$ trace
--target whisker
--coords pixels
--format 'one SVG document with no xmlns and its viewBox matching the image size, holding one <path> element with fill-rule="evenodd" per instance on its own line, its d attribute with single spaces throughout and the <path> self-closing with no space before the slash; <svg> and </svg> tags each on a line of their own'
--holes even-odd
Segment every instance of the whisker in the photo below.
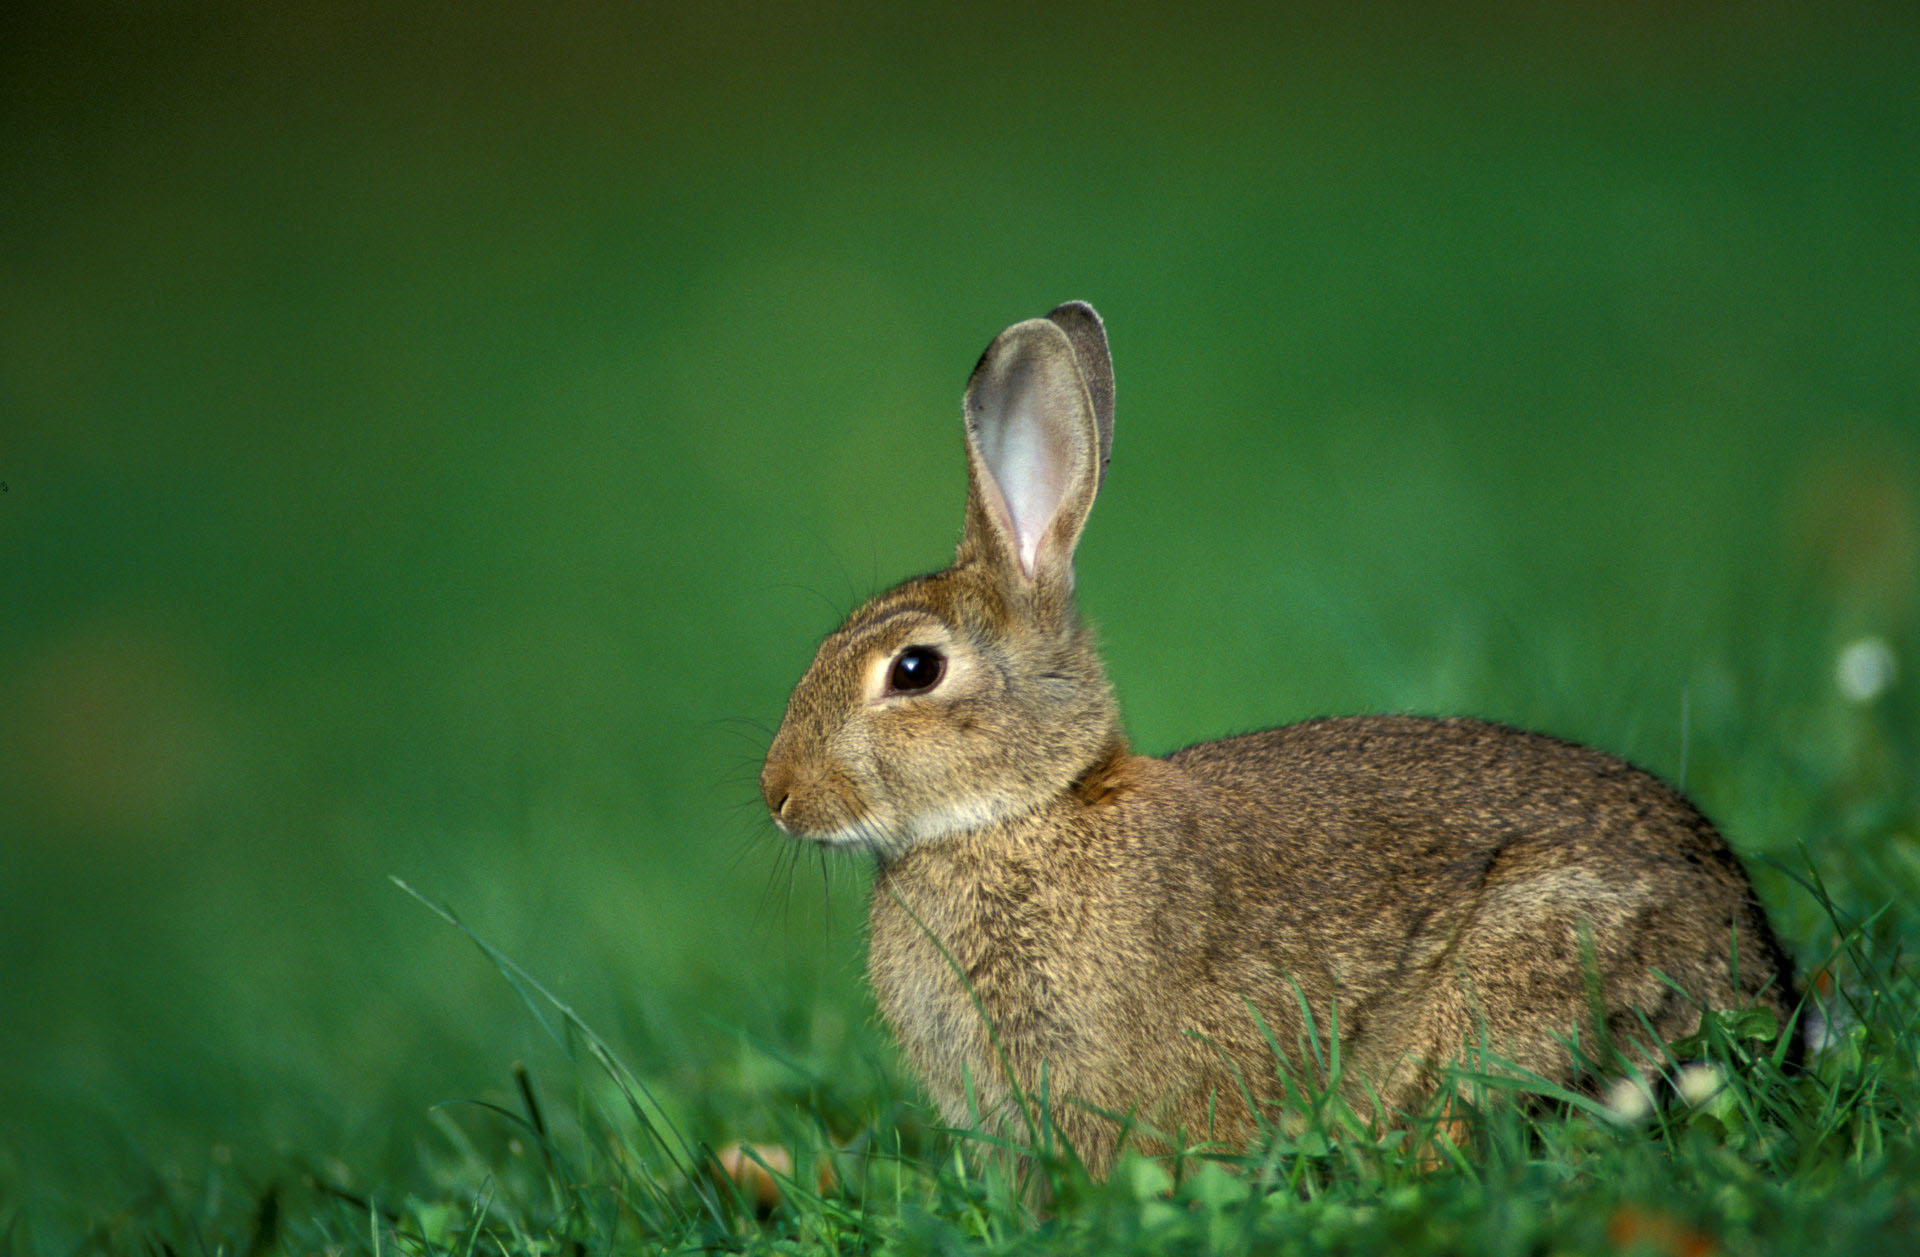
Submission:
<svg viewBox="0 0 1920 1257">
<path fill-rule="evenodd" d="M 824 849 L 817 852 L 822 885 L 823 897 L 823 907 L 825 911 L 825 918 L 830 924 L 832 904 L 831 882 L 829 866 Z"/>
<path fill-rule="evenodd" d="M 843 616 L 847 607 L 861 601 L 843 557 L 836 550 L 828 549 L 842 573 L 848 590 L 846 600 L 837 603 L 822 589 L 817 586 L 792 581 L 775 583 L 772 587 L 778 590 L 803 593 L 819 600 L 831 615 L 838 617 Z"/>
<path fill-rule="evenodd" d="M 775 729 L 757 718 L 736 714 L 729 714 L 711 718 L 706 722 L 709 727 L 729 727 L 744 725 L 761 732 L 770 738 L 775 734 Z"/>
<path fill-rule="evenodd" d="M 767 921 L 776 904 L 782 878 L 782 869 L 786 868 L 788 889 L 786 900 L 791 900 L 791 870 L 797 861 L 799 853 L 790 843 L 777 849 L 772 863 L 768 870 L 768 877 L 757 908 L 756 921 L 763 924 Z"/>
<path fill-rule="evenodd" d="M 749 724 L 752 728 L 741 728 L 732 723 L 724 724 L 714 721 L 712 727 L 716 727 L 721 731 L 739 739 L 755 749 L 756 758 L 763 755 L 775 736 L 775 732 L 757 721 L 745 721 L 743 717 L 741 722 Z"/>
</svg>

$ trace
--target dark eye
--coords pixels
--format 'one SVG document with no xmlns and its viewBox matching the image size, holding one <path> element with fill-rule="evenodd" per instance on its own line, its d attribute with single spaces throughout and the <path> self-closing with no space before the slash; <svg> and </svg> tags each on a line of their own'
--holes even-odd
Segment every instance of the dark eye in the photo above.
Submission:
<svg viewBox="0 0 1920 1257">
<path fill-rule="evenodd" d="M 932 647 L 912 646 L 901 652 L 893 662 L 889 675 L 889 692 L 905 694 L 923 693 L 936 686 L 944 673 L 945 657 Z"/>
</svg>

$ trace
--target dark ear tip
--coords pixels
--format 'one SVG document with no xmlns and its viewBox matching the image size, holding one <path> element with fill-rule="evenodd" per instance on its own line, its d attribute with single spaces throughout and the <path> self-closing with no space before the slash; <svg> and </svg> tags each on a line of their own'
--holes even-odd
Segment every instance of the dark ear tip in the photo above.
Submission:
<svg viewBox="0 0 1920 1257">
<path fill-rule="evenodd" d="M 1069 328 L 1075 323 L 1086 323 L 1097 329 L 1103 330 L 1103 321 L 1091 305 L 1085 301 L 1073 300 L 1057 305 L 1047 316 L 1049 320 L 1064 328 Z"/>
</svg>

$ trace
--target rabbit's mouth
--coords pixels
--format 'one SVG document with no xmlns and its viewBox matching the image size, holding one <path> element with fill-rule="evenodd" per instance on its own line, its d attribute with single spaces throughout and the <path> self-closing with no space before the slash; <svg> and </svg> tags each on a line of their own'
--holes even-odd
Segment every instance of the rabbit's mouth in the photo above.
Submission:
<svg viewBox="0 0 1920 1257">
<path fill-rule="evenodd" d="M 1005 803 L 986 795 L 936 803 L 920 811 L 901 813 L 883 803 L 872 807 L 845 779 L 802 783 L 771 772 L 765 793 L 773 823 L 787 836 L 820 846 L 858 851 L 890 859 L 910 849 L 990 827 L 1008 818 Z"/>
<path fill-rule="evenodd" d="M 914 844 L 894 827 L 866 814 L 853 819 L 842 818 L 838 823 L 827 825 L 797 823 L 795 818 L 774 813 L 774 824 L 788 837 L 822 847 L 875 855 L 886 859 L 900 854 Z"/>
</svg>

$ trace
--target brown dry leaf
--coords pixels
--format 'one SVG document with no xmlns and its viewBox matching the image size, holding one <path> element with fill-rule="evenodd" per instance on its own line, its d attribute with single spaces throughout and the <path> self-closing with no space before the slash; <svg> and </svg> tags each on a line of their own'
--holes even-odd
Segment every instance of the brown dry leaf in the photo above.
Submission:
<svg viewBox="0 0 1920 1257">
<path fill-rule="evenodd" d="M 791 1152 L 782 1145 L 735 1142 L 716 1151 L 715 1161 L 721 1171 L 737 1185 L 743 1198 L 761 1212 L 770 1212 L 780 1204 L 782 1195 L 780 1180 L 793 1178 L 794 1164 Z M 823 1158 L 817 1168 L 817 1187 L 822 1194 L 834 1188 L 835 1178 L 830 1162 Z"/>
<path fill-rule="evenodd" d="M 1672 1215 L 1631 1205 L 1622 1205 L 1615 1210 L 1607 1223 L 1607 1237 L 1612 1247 L 1624 1251 L 1638 1247 L 1647 1248 L 1666 1257 L 1711 1257 L 1720 1250 L 1712 1237 Z"/>
</svg>

